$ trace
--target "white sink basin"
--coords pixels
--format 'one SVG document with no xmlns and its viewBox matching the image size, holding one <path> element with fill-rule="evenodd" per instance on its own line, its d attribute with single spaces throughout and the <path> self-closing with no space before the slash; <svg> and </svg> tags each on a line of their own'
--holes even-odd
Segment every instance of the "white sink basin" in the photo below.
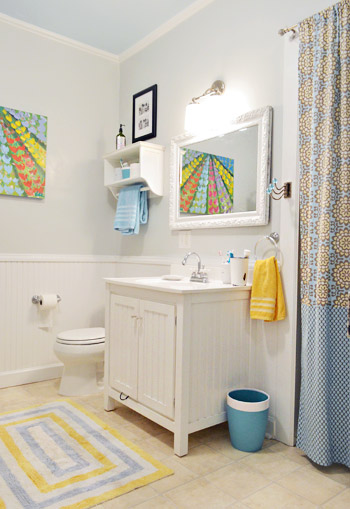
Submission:
<svg viewBox="0 0 350 509">
<path fill-rule="evenodd" d="M 230 285 L 221 283 L 221 281 L 213 280 L 207 283 L 190 282 L 188 277 L 179 281 L 172 281 L 163 279 L 160 275 L 159 277 L 108 278 L 106 278 L 106 282 L 118 285 L 127 286 L 141 287 L 154 290 L 179 293 L 192 293 L 223 290 L 228 291 L 249 290 L 251 286 L 239 287 L 234 287 Z"/>
<path fill-rule="evenodd" d="M 175 284 L 177 285 L 182 284 L 186 284 L 190 283 L 190 282 L 189 278 L 184 278 L 177 280 L 164 279 L 161 275 L 161 277 L 145 277 L 135 278 L 135 281 L 145 283 L 149 282 L 159 284 Z"/>
<path fill-rule="evenodd" d="M 188 277 L 181 280 L 168 280 L 161 277 L 143 277 L 141 278 L 135 278 L 135 282 L 139 284 L 152 285 L 158 285 L 162 287 L 172 286 L 177 287 L 188 287 L 194 285 L 194 287 L 201 287 L 205 288 L 209 283 L 205 283 L 191 282 Z"/>
</svg>

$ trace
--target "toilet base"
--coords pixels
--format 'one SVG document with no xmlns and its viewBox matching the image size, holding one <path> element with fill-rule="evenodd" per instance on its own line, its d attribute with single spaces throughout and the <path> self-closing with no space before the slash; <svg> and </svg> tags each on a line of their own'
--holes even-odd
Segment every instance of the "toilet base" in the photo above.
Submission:
<svg viewBox="0 0 350 509">
<path fill-rule="evenodd" d="M 97 367 L 95 363 L 91 363 L 89 364 L 81 365 L 65 366 L 63 372 L 59 389 L 59 394 L 63 396 L 81 396 L 103 392 L 103 386 L 99 385 L 97 381 Z"/>
</svg>

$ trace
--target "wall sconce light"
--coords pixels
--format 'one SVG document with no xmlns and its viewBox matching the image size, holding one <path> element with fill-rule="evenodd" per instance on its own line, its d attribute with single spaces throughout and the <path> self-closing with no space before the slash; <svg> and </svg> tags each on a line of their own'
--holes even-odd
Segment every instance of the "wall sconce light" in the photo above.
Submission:
<svg viewBox="0 0 350 509">
<path fill-rule="evenodd" d="M 268 195 L 269 195 L 275 200 L 279 200 L 282 198 L 290 198 L 291 196 L 291 191 L 292 183 L 290 182 L 286 182 L 282 187 L 278 187 L 277 184 L 277 178 L 274 178 L 272 182 L 269 186 L 266 191 Z"/>
<path fill-rule="evenodd" d="M 222 106 L 220 96 L 225 92 L 225 83 L 220 80 L 216 80 L 203 94 L 197 97 L 193 97 L 191 101 L 186 107 L 185 126 L 185 131 L 193 133 L 199 132 L 201 130 L 211 128 L 216 129 L 218 126 L 220 111 Z"/>
<path fill-rule="evenodd" d="M 203 94 L 197 97 L 192 98 L 192 100 L 190 104 L 198 104 L 200 99 L 209 95 L 211 96 L 215 95 L 219 95 L 219 96 L 223 94 L 225 90 L 225 84 L 224 82 L 220 80 L 216 80 L 212 85 L 211 87 L 206 90 Z"/>
</svg>

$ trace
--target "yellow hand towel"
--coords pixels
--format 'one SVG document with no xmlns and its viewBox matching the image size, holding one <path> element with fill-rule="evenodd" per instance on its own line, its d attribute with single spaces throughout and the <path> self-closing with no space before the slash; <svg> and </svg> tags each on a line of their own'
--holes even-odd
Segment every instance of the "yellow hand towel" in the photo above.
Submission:
<svg viewBox="0 0 350 509">
<path fill-rule="evenodd" d="M 251 295 L 250 317 L 253 319 L 261 319 L 267 321 L 283 320 L 285 317 L 285 305 L 283 291 L 277 261 L 274 256 L 264 260 L 256 260 L 254 268 L 253 281 Z"/>
</svg>

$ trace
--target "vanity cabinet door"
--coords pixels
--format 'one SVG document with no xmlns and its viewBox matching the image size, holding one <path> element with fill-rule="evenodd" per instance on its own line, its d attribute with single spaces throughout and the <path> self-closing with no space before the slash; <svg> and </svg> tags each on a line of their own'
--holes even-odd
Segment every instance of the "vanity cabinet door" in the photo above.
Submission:
<svg viewBox="0 0 350 509">
<path fill-rule="evenodd" d="M 110 385 L 115 389 L 137 400 L 137 381 L 138 359 L 138 300 L 133 298 L 123 297 L 111 293 L 110 302 L 110 322 L 109 353 Z"/>
<path fill-rule="evenodd" d="M 146 406 L 167 417 L 174 418 L 175 374 L 175 306 L 166 304 L 140 300 L 139 314 L 140 318 L 139 323 L 138 401 Z"/>
</svg>

